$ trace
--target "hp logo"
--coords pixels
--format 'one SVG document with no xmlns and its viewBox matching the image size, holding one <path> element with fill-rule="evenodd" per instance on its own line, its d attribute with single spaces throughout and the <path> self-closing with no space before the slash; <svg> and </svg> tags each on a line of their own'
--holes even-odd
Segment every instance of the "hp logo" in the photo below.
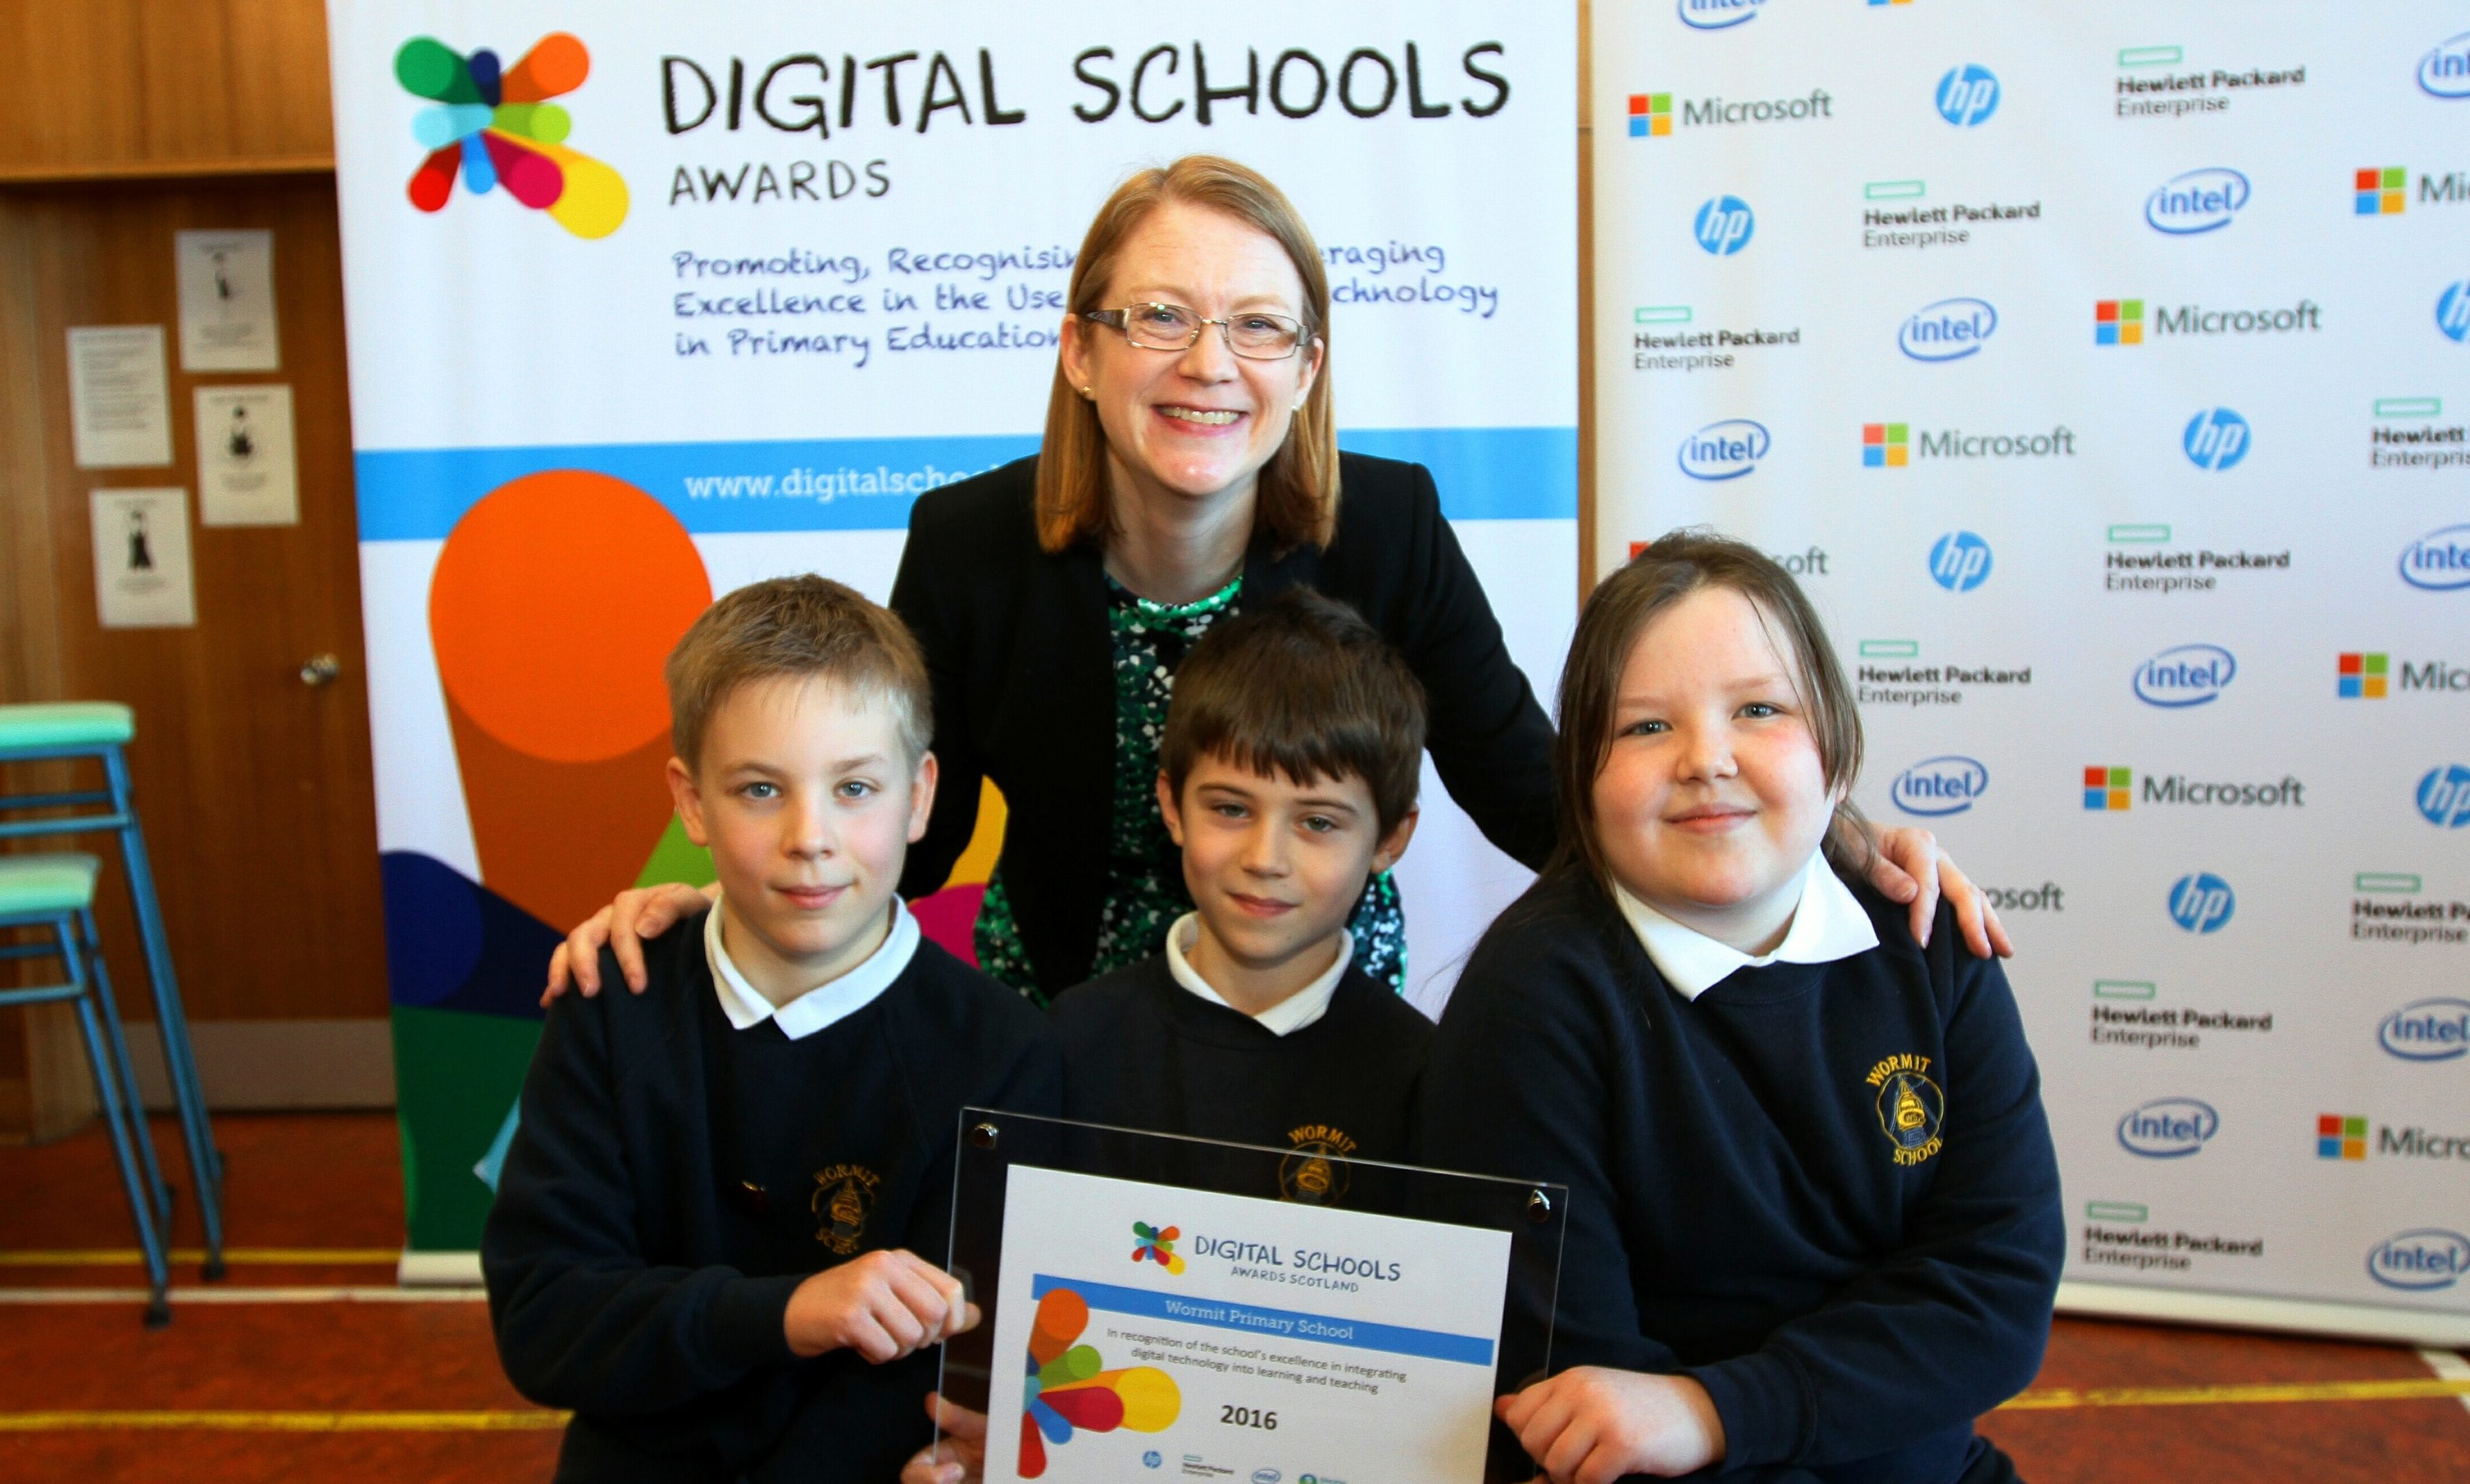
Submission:
<svg viewBox="0 0 2470 1484">
<path fill-rule="evenodd" d="M 2470 767 L 2456 764 L 2434 769 L 2422 778 L 2414 797 L 2418 810 L 2431 824 L 2455 829 L 2470 826 Z"/>
<path fill-rule="evenodd" d="M 1948 70 L 1939 81 L 1935 101 L 1939 112 L 1949 124 L 1959 127 L 1974 127 L 1985 121 L 1994 113 L 2000 98 L 2000 86 L 1994 75 L 1979 64 L 1968 64 Z"/>
<path fill-rule="evenodd" d="M 2168 899 L 2169 912 L 2174 921 L 2183 930 L 2200 935 L 2216 932 L 2227 923 L 2236 909 L 2234 892 L 2226 881 L 2211 872 L 2198 872 L 2182 876 L 2171 889 Z"/>
<path fill-rule="evenodd" d="M 2186 426 L 2181 442 L 2188 458 L 2199 468 L 2217 473 L 2236 466 L 2246 456 L 2251 441 L 2249 424 L 2238 413 L 2225 407 L 2217 407 L 2197 413 Z"/>
<path fill-rule="evenodd" d="M 1736 197 L 1726 195 L 1710 199 L 1699 208 L 1694 220 L 1695 236 L 1700 246 L 1712 255 L 1733 255 L 1747 245 L 1754 229 L 1754 215 L 1748 204 Z"/>
<path fill-rule="evenodd" d="M 1942 535 L 1931 548 L 1929 562 L 1931 577 L 1943 588 L 1953 592 L 1968 592 L 1980 586 L 1990 573 L 1992 563 L 1992 549 L 1983 538 L 1969 531 L 1955 531 Z"/>
<path fill-rule="evenodd" d="M 2439 332 L 2457 343 L 2470 343 L 2470 279 L 2456 282 L 2447 287 L 2439 297 L 2435 309 L 2435 322 Z"/>
</svg>

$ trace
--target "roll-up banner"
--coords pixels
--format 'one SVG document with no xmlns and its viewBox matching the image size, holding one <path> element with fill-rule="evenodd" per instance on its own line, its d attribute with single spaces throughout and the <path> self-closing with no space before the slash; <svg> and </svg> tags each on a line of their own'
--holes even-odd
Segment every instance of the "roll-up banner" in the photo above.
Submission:
<svg viewBox="0 0 2470 1484">
<path fill-rule="evenodd" d="M 1595 257 L 1601 570 L 1668 527 L 1705 522 L 1760 544 L 1817 598 L 1860 697 L 1870 752 L 1855 798 L 1875 820 L 1935 828 L 1992 893 L 2021 950 L 2009 968 L 2040 1065 L 2063 1173 L 2070 1244 L 2062 1307 L 2441 1340 L 2470 1340 L 2470 11 L 2458 6 L 1972 6 L 1935 0 L 1663 0 L 1594 11 Z"/>
<path fill-rule="evenodd" d="M 1572 4 L 1262 2 L 1195 20 L 1115 0 L 958 0 L 929 8 L 654 0 L 618 7 L 421 0 L 337 0 L 330 16 L 363 589 L 408 1220 L 407 1274 L 467 1274 L 528 1055 L 548 955 L 561 933 L 624 887 L 709 875 L 674 824 L 660 771 L 669 750 L 662 659 L 711 596 L 772 574 L 818 571 L 885 599 L 918 495 L 1036 451 L 1072 261 L 1095 209 L 1128 173 L 1195 151 L 1226 154 L 1263 171 L 1293 198 L 1319 241 L 1335 293 L 1330 358 L 1342 448 L 1427 463 L 1521 663 L 1547 693 L 1573 618 L 1576 559 L 1576 29 Z M 1487 846 L 1427 769 L 1422 831 L 1401 869 L 1412 990 L 1428 1004 L 1525 872 Z M 1001 818 L 996 807 L 949 888 L 913 906 L 933 935 L 964 954 Z"/>
</svg>

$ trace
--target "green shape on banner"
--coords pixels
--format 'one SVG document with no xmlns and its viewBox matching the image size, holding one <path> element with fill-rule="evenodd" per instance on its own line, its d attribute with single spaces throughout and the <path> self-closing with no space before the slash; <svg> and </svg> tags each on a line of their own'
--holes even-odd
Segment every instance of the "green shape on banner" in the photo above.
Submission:
<svg viewBox="0 0 2470 1484">
<path fill-rule="evenodd" d="M 2373 414 L 2380 418 L 2434 417 L 2441 415 L 2442 404 L 2440 398 L 2431 397 L 2376 398 L 2372 405 Z"/>
<path fill-rule="evenodd" d="M 2152 982 L 2107 980 L 2095 980 L 2092 994 L 2100 998 L 2148 1001 L 2157 996 L 2157 985 Z"/>
<path fill-rule="evenodd" d="M 2183 49 L 2176 44 L 2123 48 L 2117 54 L 2117 65 L 2122 68 L 2178 65 L 2184 60 Z"/>
<path fill-rule="evenodd" d="M 1858 643 L 1858 656 L 1865 659 L 1905 659 L 1918 658 L 1920 650 L 1918 642 L 1913 640 L 1863 639 Z"/>
<path fill-rule="evenodd" d="M 1693 316 L 1692 309 L 1688 306 L 1643 306 L 1634 311 L 1635 323 L 1650 325 L 1689 323 Z"/>
<path fill-rule="evenodd" d="M 2423 890 L 2423 879 L 2418 873 L 2364 871 L 2354 874 L 2354 889 L 2359 892 L 2402 894 L 2415 893 Z"/>
<path fill-rule="evenodd" d="M 2111 544 L 2164 544 L 2171 540 L 2172 528 L 2168 523 L 2122 523 L 2109 525 L 2107 535 Z"/>
<path fill-rule="evenodd" d="M 476 1251 L 494 1194 L 472 1171 L 488 1151 L 521 1088 L 542 1026 L 534 1020 L 398 1006 L 391 1010 L 399 1125 L 404 1149 L 408 1249 L 417 1251 Z"/>
<path fill-rule="evenodd" d="M 1864 198 L 1869 199 L 1917 199 L 1925 197 L 1925 182 L 1916 179 L 1867 182 L 1864 186 Z"/>
<path fill-rule="evenodd" d="M 2141 1203 L 2106 1201 L 2089 1201 L 2086 1206 L 2086 1216 L 2091 1220 L 2112 1220 L 2138 1223 L 2150 1220 L 2149 1207 Z"/>
<path fill-rule="evenodd" d="M 700 888 L 716 880 L 709 850 L 690 842 L 685 832 L 682 820 L 673 814 L 667 826 L 651 853 L 634 885 L 638 890 L 656 885 L 677 882 Z"/>
</svg>

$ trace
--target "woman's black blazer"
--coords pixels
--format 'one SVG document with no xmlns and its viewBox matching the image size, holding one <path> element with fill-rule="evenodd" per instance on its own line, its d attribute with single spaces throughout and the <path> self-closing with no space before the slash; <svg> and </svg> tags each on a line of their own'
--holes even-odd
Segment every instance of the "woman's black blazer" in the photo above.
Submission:
<svg viewBox="0 0 2470 1484">
<path fill-rule="evenodd" d="M 891 603 L 919 638 L 932 677 L 940 788 L 926 836 L 909 851 L 900 890 L 913 899 L 942 887 L 974 829 L 982 777 L 993 778 L 1009 807 L 1001 870 L 1038 986 L 1052 995 L 1090 976 L 1108 854 L 1115 711 L 1103 554 L 1093 544 L 1054 555 L 1039 549 L 1033 512 L 1035 455 L 922 496 L 916 501 Z M 1342 453 L 1339 530 L 1325 552 L 1308 545 L 1281 555 L 1257 534 L 1244 565 L 1246 607 L 1300 585 L 1350 604 L 1402 652 L 1426 688 L 1430 704 L 1429 750 L 1449 793 L 1495 845 L 1530 867 L 1540 867 L 1555 841 L 1550 724 L 1505 647 L 1498 621 L 1440 507 L 1432 475 L 1419 464 Z"/>
</svg>

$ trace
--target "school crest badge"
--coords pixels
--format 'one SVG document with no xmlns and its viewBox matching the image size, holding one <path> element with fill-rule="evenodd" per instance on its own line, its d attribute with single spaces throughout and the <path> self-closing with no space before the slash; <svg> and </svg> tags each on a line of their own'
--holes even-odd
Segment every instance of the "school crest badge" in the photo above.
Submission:
<svg viewBox="0 0 2470 1484">
<path fill-rule="evenodd" d="M 881 1185 L 881 1175 L 862 1165 L 838 1163 L 815 1173 L 816 1188 L 810 1199 L 810 1209 L 817 1220 L 816 1240 L 837 1256 L 847 1257 L 858 1251 Z"/>
<path fill-rule="evenodd" d="M 1358 1143 L 1338 1127 L 1312 1123 L 1290 1130 L 1291 1152 L 1281 1161 L 1279 1178 L 1283 1199 L 1305 1204 L 1334 1204 L 1343 1197 L 1350 1180 L 1346 1159 L 1354 1154 Z"/>
<path fill-rule="evenodd" d="M 1879 1060 L 1864 1078 L 1876 1092 L 1876 1110 L 1881 1131 L 1894 1147 L 1893 1159 L 1899 1166 L 1919 1166 L 1943 1148 L 1944 1094 L 1927 1074 L 1932 1058 L 1912 1054 L 1901 1054 Z"/>
</svg>

